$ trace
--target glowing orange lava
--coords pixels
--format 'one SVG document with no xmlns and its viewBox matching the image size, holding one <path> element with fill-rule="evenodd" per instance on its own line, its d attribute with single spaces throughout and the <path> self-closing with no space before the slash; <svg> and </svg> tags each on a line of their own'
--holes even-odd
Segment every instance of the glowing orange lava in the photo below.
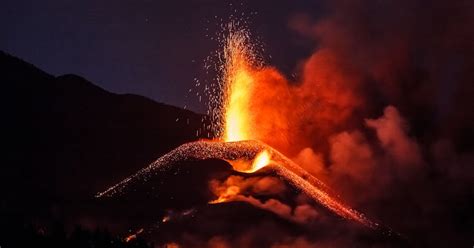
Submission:
<svg viewBox="0 0 474 248">
<path fill-rule="evenodd" d="M 224 68 L 224 114 L 224 140 L 228 142 L 231 141 L 239 141 L 252 139 L 252 128 L 250 124 L 252 116 L 249 102 L 250 103 L 255 82 L 253 64 L 255 63 L 254 54 L 249 43 L 249 38 L 247 32 L 240 30 L 235 32 L 231 32 L 226 42 L 224 50 L 224 57 L 225 61 Z"/>
<path fill-rule="evenodd" d="M 130 242 L 132 240 L 136 239 L 138 235 L 142 233 L 145 230 L 142 228 L 140 229 L 135 233 L 128 236 L 123 240 L 126 242 Z"/>
<path fill-rule="evenodd" d="M 231 164 L 234 170 L 239 172 L 246 173 L 253 173 L 257 171 L 270 164 L 271 160 L 271 156 L 267 149 L 265 149 L 261 151 L 256 155 L 255 156 L 252 161 L 245 159 L 227 160 L 225 160 Z"/>
<path fill-rule="evenodd" d="M 266 166 L 270 163 L 270 156 L 268 152 L 268 151 L 265 150 L 263 151 L 257 155 L 252 164 L 251 170 L 247 171 L 248 173 L 252 173 Z"/>
<path fill-rule="evenodd" d="M 252 140 L 256 138 L 252 120 L 251 102 L 253 93 L 256 89 L 255 84 L 258 83 L 255 75 L 257 71 L 256 64 L 256 57 L 249 40 L 248 32 L 241 30 L 231 31 L 224 47 L 224 56 L 225 60 L 224 69 L 224 114 L 224 141 L 228 142 L 248 140 Z M 264 167 L 270 163 L 270 154 L 265 150 L 256 155 L 250 167 L 248 162 L 244 161 L 229 161 L 237 171 L 247 173 L 252 173 Z"/>
</svg>

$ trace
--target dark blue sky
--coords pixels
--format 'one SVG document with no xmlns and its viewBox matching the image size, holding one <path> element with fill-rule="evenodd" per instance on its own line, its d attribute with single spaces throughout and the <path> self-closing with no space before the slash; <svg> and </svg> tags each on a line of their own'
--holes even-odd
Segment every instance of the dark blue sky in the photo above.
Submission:
<svg viewBox="0 0 474 248">
<path fill-rule="evenodd" d="M 288 21 L 291 16 L 298 13 L 309 13 L 314 16 L 322 9 L 318 1 L 291 0 L 281 1 L 253 1 L 249 0 L 235 1 L 216 0 L 166 1 L 138 0 L 110 1 L 83 0 L 79 1 L 65 0 L 48 0 L 44 1 L 24 0 L 4 2 L 0 10 L 0 49 L 25 60 L 54 75 L 72 73 L 80 75 L 110 91 L 118 93 L 133 93 L 143 95 L 159 101 L 182 107 L 186 105 L 191 109 L 202 112 L 204 108 L 193 94 L 188 94 L 188 89 L 193 87 L 195 77 L 205 79 L 203 65 L 204 58 L 217 48 L 217 44 L 209 38 L 217 32 L 221 17 L 225 20 L 236 10 L 240 13 L 250 14 L 256 12 L 251 19 L 251 31 L 262 40 L 266 47 L 266 56 L 271 56 L 268 62 L 275 65 L 287 73 L 291 73 L 295 65 L 311 52 L 312 44 L 300 37 L 288 28 Z"/>
</svg>

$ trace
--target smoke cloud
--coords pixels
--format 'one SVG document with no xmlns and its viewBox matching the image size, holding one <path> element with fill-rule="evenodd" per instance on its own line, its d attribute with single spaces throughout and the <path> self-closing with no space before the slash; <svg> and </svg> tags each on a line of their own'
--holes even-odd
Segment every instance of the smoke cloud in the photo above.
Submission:
<svg viewBox="0 0 474 248">
<path fill-rule="evenodd" d="M 298 78 L 292 82 L 270 65 L 256 70 L 254 77 L 258 84 L 249 104 L 253 114 L 254 136 L 281 151 L 314 175 L 326 182 L 350 204 L 403 234 L 415 246 L 431 247 L 456 245 L 460 247 L 472 245 L 472 208 L 474 172 L 473 164 L 474 116 L 472 97 L 474 93 L 474 5 L 472 1 L 375 1 L 338 0 L 327 2 L 324 17 L 315 18 L 309 13 L 296 13 L 289 21 L 289 27 L 306 39 L 314 40 L 316 49 L 297 69 Z M 305 223 L 318 218 L 319 214 L 313 207 L 303 204 L 291 207 L 275 197 L 288 189 L 274 178 L 251 178 L 229 177 L 225 182 L 213 181 L 210 186 L 215 195 L 228 201 L 239 200 L 270 211 L 284 218 L 300 223 Z M 316 242 L 305 237 L 291 236 L 286 240 L 274 243 L 272 247 L 346 247 L 357 242 L 348 234 L 340 234 L 335 238 Z M 208 242 L 209 247 L 230 247 L 227 239 L 215 238 Z M 252 196 L 273 195 L 271 199 L 261 200 Z"/>
</svg>

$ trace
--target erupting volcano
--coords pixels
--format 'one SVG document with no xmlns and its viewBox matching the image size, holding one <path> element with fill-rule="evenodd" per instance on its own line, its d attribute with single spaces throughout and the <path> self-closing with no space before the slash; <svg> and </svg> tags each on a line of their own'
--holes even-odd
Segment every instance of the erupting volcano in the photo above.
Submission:
<svg viewBox="0 0 474 248">
<path fill-rule="evenodd" d="M 474 58 L 474 0 L 439 1 L 407 0 L 229 1 L 207 0 L 177 1 L 37 1 L 6 1 L 0 9 L 2 37 L 0 42 L 0 79 L 3 87 L 6 159 L 1 173 L 0 224 L 0 247 L 99 247 L 117 248 L 186 247 L 231 248 L 260 247 L 277 248 L 366 247 L 470 247 L 474 242 Z"/>
<path fill-rule="evenodd" d="M 258 92 L 263 89 L 259 84 L 260 72 L 263 67 L 251 44 L 249 34 L 245 29 L 237 29 L 231 24 L 229 34 L 225 40 L 223 54 L 222 74 L 220 85 L 222 96 L 218 107 L 219 116 L 216 120 L 218 127 L 218 138 L 187 143 L 182 145 L 159 158 L 150 165 L 106 190 L 97 194 L 97 198 L 106 197 L 111 197 L 122 192 L 124 188 L 131 187 L 135 183 L 171 168 L 179 161 L 194 160 L 202 160 L 212 158 L 224 160 L 232 165 L 233 170 L 243 173 L 251 174 L 263 169 L 270 171 L 284 181 L 289 183 L 315 201 L 339 216 L 377 230 L 380 226 L 367 218 L 362 214 L 344 204 L 324 183 L 277 150 L 260 139 L 271 132 L 259 128 L 270 124 L 258 122 L 262 119 L 255 115 L 253 102 L 255 97 L 267 92 Z M 216 199 L 209 202 L 211 204 L 217 204 L 230 201 L 239 200 L 223 193 Z M 271 103 L 268 103 L 268 108 L 272 108 Z M 276 117 L 275 122 L 281 122 Z M 271 119 L 271 115 L 264 120 Z M 273 134 L 279 136 L 278 132 Z M 271 111 L 267 114 L 272 115 Z"/>
</svg>

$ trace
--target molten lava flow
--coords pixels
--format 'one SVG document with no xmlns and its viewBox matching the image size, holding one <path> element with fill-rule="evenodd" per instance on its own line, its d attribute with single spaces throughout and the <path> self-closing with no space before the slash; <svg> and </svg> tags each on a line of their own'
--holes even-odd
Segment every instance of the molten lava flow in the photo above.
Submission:
<svg viewBox="0 0 474 248">
<path fill-rule="evenodd" d="M 249 161 L 249 160 L 245 158 L 241 159 L 237 159 L 225 160 L 231 164 L 234 170 L 239 172 L 246 173 L 253 173 L 268 165 L 270 162 L 271 157 L 268 151 L 267 150 L 263 150 L 256 155 L 255 156 L 252 161 Z"/>
<path fill-rule="evenodd" d="M 252 166 L 251 170 L 247 171 L 247 173 L 252 173 L 259 170 L 264 167 L 268 165 L 270 162 L 270 156 L 267 150 L 263 150 L 262 152 L 257 155 L 252 164 Z"/>
</svg>

